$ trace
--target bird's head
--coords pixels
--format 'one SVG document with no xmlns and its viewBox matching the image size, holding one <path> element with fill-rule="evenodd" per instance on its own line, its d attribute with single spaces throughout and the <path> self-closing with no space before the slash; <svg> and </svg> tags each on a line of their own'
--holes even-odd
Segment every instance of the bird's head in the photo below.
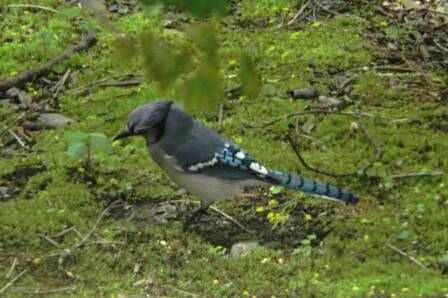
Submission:
<svg viewBox="0 0 448 298">
<path fill-rule="evenodd" d="M 123 132 L 122 132 L 113 139 L 117 140 L 132 136 L 144 136 L 149 145 L 150 144 L 157 142 L 162 136 L 165 125 L 166 118 L 173 102 L 171 101 L 155 101 L 138 107 L 131 112 L 128 117 L 128 122 L 126 127 Z"/>
</svg>

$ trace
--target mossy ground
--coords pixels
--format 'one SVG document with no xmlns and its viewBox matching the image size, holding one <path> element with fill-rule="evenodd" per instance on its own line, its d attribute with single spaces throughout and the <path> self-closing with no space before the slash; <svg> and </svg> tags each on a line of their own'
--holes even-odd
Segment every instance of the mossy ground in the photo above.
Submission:
<svg viewBox="0 0 448 298">
<path fill-rule="evenodd" d="M 4 285 L 13 259 L 18 257 L 18 264 L 12 276 L 23 270 L 29 270 L 5 293 L 11 297 L 20 297 L 27 293 L 74 286 L 72 291 L 54 295 L 64 297 L 109 297 L 121 294 L 187 297 L 191 296 L 324 297 L 439 297 L 448 296 L 448 277 L 439 260 L 448 255 L 448 176 L 390 180 L 390 175 L 448 169 L 448 149 L 446 107 L 435 95 L 446 87 L 447 74 L 442 72 L 382 73 L 370 70 L 360 74 L 354 83 L 348 110 L 379 115 L 375 119 L 365 118 L 364 122 L 372 137 L 382 146 L 383 156 L 366 175 L 334 179 L 300 168 L 302 174 L 344 186 L 361 197 L 360 203 L 354 207 L 331 203 L 298 193 L 284 192 L 275 195 L 261 190 L 255 198 L 236 199 L 217 205 L 220 209 L 252 227 L 265 227 L 263 242 L 269 243 L 268 233 L 279 243 L 278 248 L 260 248 L 239 258 L 210 253 L 210 247 L 221 245 L 229 248 L 233 241 L 252 237 L 213 219 L 216 215 L 207 215 L 204 222 L 209 225 L 185 234 L 178 221 L 164 226 L 153 225 L 137 231 L 123 216 L 105 216 L 85 246 L 76 250 L 58 267 L 58 257 L 44 257 L 72 246 L 80 240 L 74 232 L 57 239 L 60 247 L 55 247 L 38 235 L 54 235 L 72 226 L 84 235 L 92 228 L 104 208 L 113 201 L 120 199 L 129 204 L 154 204 L 174 199 L 193 198 L 178 193 L 178 189 L 151 161 L 142 139 L 131 139 L 114 147 L 113 154 L 95 157 L 94 169 L 84 170 L 82 163 L 68 159 L 65 153 L 67 145 L 63 138 L 64 129 L 101 133 L 112 137 L 124 127 L 128 112 L 138 105 L 162 96 L 176 98 L 176 89 L 162 92 L 150 81 L 137 87 L 92 89 L 87 95 L 66 95 L 59 99 L 60 112 L 78 121 L 68 128 L 44 131 L 35 135 L 35 152 L 0 160 L 0 183 L 21 188 L 20 196 L 0 203 L 0 276 Z M 294 172 L 299 162 L 284 137 L 289 127 L 295 127 L 296 119 L 292 118 L 264 129 L 251 129 L 246 125 L 265 123 L 292 112 L 303 110 L 309 102 L 289 100 L 286 94 L 287 89 L 312 85 L 325 94 L 334 82 L 331 73 L 363 67 L 388 54 L 361 35 L 367 22 L 351 17 L 340 17 L 307 25 L 299 31 L 275 28 L 292 11 L 296 1 L 242 1 L 239 14 L 225 18 L 228 25 L 219 28 L 221 67 L 226 86 L 238 85 L 236 60 L 242 47 L 252 50 L 264 82 L 275 86 L 274 90 L 256 100 L 243 100 L 224 111 L 222 126 L 218 127 L 217 114 L 195 114 L 198 118 L 244 148 L 264 164 Z M 79 73 L 69 88 L 76 88 L 114 73 L 142 72 L 138 65 L 117 64 L 113 48 L 115 36 L 105 31 L 86 11 L 74 6 L 59 5 L 59 1 L 46 0 L 39 4 L 57 9 L 58 13 L 17 8 L 1 8 L 0 77 L 6 79 L 46 61 L 74 42 L 92 26 L 99 30 L 99 41 L 94 48 L 74 55 L 53 69 L 49 76 L 58 76 L 70 67 Z M 311 120 L 317 127 L 306 137 L 297 136 L 303 155 L 309 163 L 332 172 L 342 173 L 362 168 L 374 157 L 374 150 L 352 119 L 336 115 L 301 117 L 299 125 Z M 125 32 L 137 32 L 145 28 L 175 44 L 189 44 L 180 34 L 163 28 L 161 11 L 133 13 L 113 20 L 116 26 Z M 265 212 L 257 212 L 256 207 L 266 206 L 273 196 L 281 203 L 295 202 L 300 207 L 290 208 L 291 220 L 271 231 Z M 292 254 L 308 234 L 318 235 L 309 256 Z M 427 271 L 391 249 L 386 244 L 395 245 L 427 266 Z M 268 27 L 237 27 L 261 16 L 267 18 Z M 42 93 L 28 85 L 28 92 L 37 98 Z M 153 282 L 135 286 L 136 282 L 149 277 Z M 408 85 L 408 81 L 418 82 L 418 88 Z M 1 121 L 13 120 L 15 114 Z"/>
</svg>

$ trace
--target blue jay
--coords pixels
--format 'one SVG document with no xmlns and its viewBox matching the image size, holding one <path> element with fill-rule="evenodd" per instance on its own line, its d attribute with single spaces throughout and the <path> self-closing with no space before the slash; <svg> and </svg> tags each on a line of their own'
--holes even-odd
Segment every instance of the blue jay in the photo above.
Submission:
<svg viewBox="0 0 448 298">
<path fill-rule="evenodd" d="M 145 138 L 151 157 L 174 182 L 192 194 L 200 198 L 201 202 L 200 208 L 193 213 L 187 222 L 191 222 L 201 216 L 212 203 L 237 196 L 249 188 L 271 185 L 281 185 L 289 189 L 305 192 L 348 203 L 356 203 L 359 198 L 340 188 L 299 176 L 268 168 L 260 164 L 251 156 L 234 144 L 226 140 L 208 127 L 200 123 L 177 106 L 172 101 L 159 100 L 138 107 L 130 113 L 126 129 L 114 138 L 116 140 L 132 136 L 141 136 Z"/>
</svg>

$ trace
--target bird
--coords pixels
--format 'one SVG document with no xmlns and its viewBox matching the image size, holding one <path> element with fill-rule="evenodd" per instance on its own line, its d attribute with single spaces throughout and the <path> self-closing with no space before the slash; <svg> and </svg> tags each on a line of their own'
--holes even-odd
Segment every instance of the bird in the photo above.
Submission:
<svg viewBox="0 0 448 298">
<path fill-rule="evenodd" d="M 358 202 L 358 198 L 350 192 L 335 186 L 297 175 L 266 167 L 261 164 L 245 151 L 235 144 L 227 140 L 210 128 L 196 120 L 171 100 L 156 100 L 137 107 L 129 114 L 127 124 L 124 130 L 113 139 L 118 140 L 133 136 L 140 136 L 144 138 L 150 154 L 153 160 L 175 183 L 200 199 L 200 207 L 192 213 L 185 223 L 191 223 L 198 220 L 207 210 L 210 205 L 216 202 L 235 197 L 252 188 L 274 185 L 280 185 L 286 188 L 319 196 L 329 199 L 354 204 Z"/>
</svg>

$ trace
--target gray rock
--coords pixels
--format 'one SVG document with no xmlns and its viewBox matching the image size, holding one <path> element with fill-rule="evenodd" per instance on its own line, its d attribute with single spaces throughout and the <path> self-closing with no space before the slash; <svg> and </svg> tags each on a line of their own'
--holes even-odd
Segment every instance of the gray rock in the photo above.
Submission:
<svg viewBox="0 0 448 298">
<path fill-rule="evenodd" d="M 0 200 L 7 199 L 10 197 L 9 192 L 8 194 L 9 190 L 7 187 L 0 186 Z"/>
<path fill-rule="evenodd" d="M 260 245 L 258 241 L 243 241 L 241 242 L 235 243 L 231 248 L 230 255 L 233 257 L 239 256 L 242 254 L 247 253 L 256 248 L 257 247 L 261 246 Z"/>
<path fill-rule="evenodd" d="M 309 88 L 300 88 L 288 90 L 287 93 L 289 95 L 294 99 L 311 99 L 318 98 L 319 96 L 319 91 L 316 89 L 312 87 L 307 87 Z"/>
<path fill-rule="evenodd" d="M 38 119 L 39 124 L 43 127 L 46 128 L 56 128 L 74 123 L 75 121 L 72 119 L 62 115 L 55 113 L 42 113 Z"/>
</svg>

